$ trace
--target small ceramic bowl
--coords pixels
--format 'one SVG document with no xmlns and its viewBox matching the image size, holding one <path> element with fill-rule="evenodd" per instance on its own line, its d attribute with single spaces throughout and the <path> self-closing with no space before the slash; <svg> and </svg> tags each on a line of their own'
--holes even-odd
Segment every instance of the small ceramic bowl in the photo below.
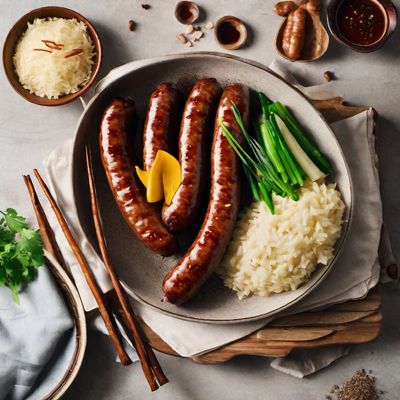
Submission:
<svg viewBox="0 0 400 400">
<path fill-rule="evenodd" d="M 44 106 L 57 106 L 69 103 L 83 95 L 93 84 L 100 68 L 102 57 L 102 49 L 99 37 L 93 25 L 84 17 L 75 11 L 63 7 L 51 6 L 36 9 L 31 11 L 19 19 L 11 29 L 6 38 L 3 49 L 3 65 L 7 78 L 9 82 L 16 92 L 30 102 Z M 28 22 L 32 22 L 36 18 L 46 18 L 49 17 L 54 17 L 70 19 L 74 18 L 79 21 L 83 22 L 87 27 L 87 31 L 91 38 L 95 47 L 95 57 L 91 75 L 89 81 L 75 93 L 64 95 L 57 99 L 49 99 L 45 97 L 40 97 L 30 92 L 21 85 L 14 68 L 13 57 L 15 53 L 15 48 L 22 34 L 26 31 Z"/>
<path fill-rule="evenodd" d="M 181 1 L 177 3 L 175 10 L 175 16 L 180 23 L 188 25 L 192 24 L 199 18 L 200 12 L 199 8 L 196 3 L 195 3 L 191 1 Z"/>
<path fill-rule="evenodd" d="M 366 53 L 374 51 L 383 46 L 396 28 L 398 16 L 396 7 L 394 5 L 390 0 L 372 0 L 381 10 L 385 18 L 385 28 L 383 33 L 379 39 L 371 44 L 363 45 L 352 42 L 344 36 L 338 27 L 337 16 L 339 10 L 344 0 L 332 0 L 327 8 L 327 23 L 330 31 L 337 41 L 356 51 Z"/>
<path fill-rule="evenodd" d="M 214 30 L 215 38 L 219 45 L 225 49 L 230 50 L 234 50 L 238 49 L 244 45 L 247 39 L 248 32 L 245 24 L 239 18 L 232 16 L 224 16 L 217 20 Z"/>
</svg>

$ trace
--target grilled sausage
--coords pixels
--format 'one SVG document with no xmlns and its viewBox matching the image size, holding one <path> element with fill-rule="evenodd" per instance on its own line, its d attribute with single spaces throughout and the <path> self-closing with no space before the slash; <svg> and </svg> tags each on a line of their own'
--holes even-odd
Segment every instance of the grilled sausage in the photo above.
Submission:
<svg viewBox="0 0 400 400">
<path fill-rule="evenodd" d="M 223 257 L 232 234 L 237 217 L 240 197 L 239 176 L 240 161 L 224 135 L 219 123 L 219 118 L 222 118 L 227 126 L 238 141 L 243 144 L 243 137 L 234 118 L 230 102 L 233 101 L 237 106 L 246 125 L 247 124 L 249 111 L 249 93 L 248 88 L 239 84 L 235 84 L 225 88 L 218 109 L 215 124 L 211 157 L 211 191 L 206 215 L 199 233 L 191 246 L 175 266 L 167 274 L 163 281 L 164 301 L 180 304 L 191 298 L 208 278 L 220 263 Z"/>
<path fill-rule="evenodd" d="M 212 135 L 212 123 L 221 93 L 221 88 L 217 81 L 212 78 L 198 80 L 192 89 L 186 102 L 182 118 L 179 136 L 179 159 L 182 169 L 182 181 L 170 205 L 164 205 L 161 218 L 171 232 L 182 232 L 190 226 L 201 211 L 201 205 L 204 200 L 204 193 L 208 179 L 209 151 Z"/>
<path fill-rule="evenodd" d="M 158 85 L 156 89 L 151 95 L 149 102 L 144 128 L 143 147 L 143 169 L 148 171 L 151 167 L 159 150 L 163 150 L 174 154 L 173 144 L 174 134 L 177 134 L 179 127 L 181 104 L 181 95 L 177 88 L 170 82 L 165 82 Z"/>
<path fill-rule="evenodd" d="M 147 203 L 145 196 L 139 182 L 134 175 L 132 138 L 136 117 L 134 100 L 118 98 L 113 100 L 104 113 L 101 124 L 100 133 L 100 146 L 101 158 L 108 182 L 116 202 L 127 223 L 148 248 L 161 255 L 166 256 L 176 253 L 178 249 L 177 241 L 167 230 L 161 220 L 158 208 L 151 204 Z"/>
<path fill-rule="evenodd" d="M 282 48 L 286 56 L 292 60 L 300 59 L 302 54 L 305 41 L 306 31 L 306 25 L 307 11 L 302 8 L 298 8 L 294 11 L 293 11 L 288 15 L 286 25 L 284 29 L 282 41 Z"/>
</svg>

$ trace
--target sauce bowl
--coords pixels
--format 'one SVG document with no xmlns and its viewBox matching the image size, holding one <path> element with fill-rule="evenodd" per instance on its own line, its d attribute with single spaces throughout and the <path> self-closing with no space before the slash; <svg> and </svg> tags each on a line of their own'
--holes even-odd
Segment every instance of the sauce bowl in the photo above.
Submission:
<svg viewBox="0 0 400 400">
<path fill-rule="evenodd" d="M 378 9 L 381 11 L 384 19 L 384 26 L 381 33 L 376 40 L 366 44 L 352 40 L 347 36 L 340 27 L 339 20 L 341 8 L 345 5 L 348 5 L 348 0 L 332 0 L 327 7 L 327 23 L 330 31 L 337 41 L 356 51 L 366 53 L 374 51 L 383 46 L 396 28 L 398 16 L 396 6 L 389 0 L 367 0 L 371 3 Z"/>
</svg>

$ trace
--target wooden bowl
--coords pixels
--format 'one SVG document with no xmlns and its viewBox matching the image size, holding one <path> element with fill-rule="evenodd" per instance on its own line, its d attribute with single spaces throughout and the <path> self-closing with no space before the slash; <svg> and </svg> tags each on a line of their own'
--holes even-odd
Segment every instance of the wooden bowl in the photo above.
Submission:
<svg viewBox="0 0 400 400">
<path fill-rule="evenodd" d="M 215 38 L 219 45 L 225 49 L 229 50 L 233 50 L 238 49 L 244 45 L 247 39 L 248 35 L 246 25 L 239 18 L 232 16 L 224 16 L 217 20 L 214 30 Z M 235 30 L 238 32 L 238 37 L 236 41 L 230 42 L 225 42 L 222 37 L 223 30 L 227 28 Z"/>
<path fill-rule="evenodd" d="M 177 3 L 175 10 L 175 16 L 179 22 L 183 24 L 190 25 L 194 23 L 199 17 L 200 13 L 200 11 L 196 3 L 195 3 L 191 1 L 181 1 Z"/>
<path fill-rule="evenodd" d="M 3 49 L 3 65 L 7 78 L 9 82 L 16 92 L 30 102 L 44 106 L 57 106 L 69 103 L 81 96 L 89 89 L 94 82 L 100 68 L 102 57 L 102 49 L 99 37 L 93 25 L 84 17 L 75 11 L 63 7 L 51 6 L 36 9 L 29 12 L 19 19 L 11 29 L 6 37 Z M 54 17 L 70 19 L 74 18 L 79 21 L 83 22 L 87 27 L 87 31 L 92 40 L 95 47 L 95 58 L 90 79 L 86 84 L 75 93 L 64 95 L 57 99 L 49 99 L 45 97 L 40 97 L 30 92 L 21 85 L 14 68 L 13 57 L 15 53 L 15 48 L 22 34 L 26 31 L 28 22 L 32 22 L 36 18 L 46 18 L 49 17 Z"/>
<path fill-rule="evenodd" d="M 392 34 L 397 26 L 398 14 L 395 5 L 389 0 L 373 0 L 381 9 L 385 17 L 385 29 L 383 35 L 376 42 L 366 45 L 362 45 L 350 42 L 342 33 L 338 28 L 336 19 L 338 10 L 343 2 L 343 0 L 333 0 L 329 5 L 327 9 L 327 21 L 328 27 L 334 38 L 339 42 L 352 49 L 353 50 L 364 53 L 372 52 L 382 47 Z"/>
<path fill-rule="evenodd" d="M 280 56 L 290 61 L 309 62 L 315 61 L 321 58 L 326 52 L 329 46 L 329 36 L 324 27 L 321 21 L 320 14 L 313 14 L 307 13 L 307 18 L 306 22 L 307 26 L 307 35 L 306 35 L 304 47 L 301 58 L 295 60 L 288 57 L 284 52 L 282 47 L 283 35 L 287 22 L 287 16 L 283 21 L 279 29 L 275 39 L 275 50 Z M 300 7 L 306 9 L 306 3 L 303 3 L 302 0 L 293 0 Z"/>
</svg>

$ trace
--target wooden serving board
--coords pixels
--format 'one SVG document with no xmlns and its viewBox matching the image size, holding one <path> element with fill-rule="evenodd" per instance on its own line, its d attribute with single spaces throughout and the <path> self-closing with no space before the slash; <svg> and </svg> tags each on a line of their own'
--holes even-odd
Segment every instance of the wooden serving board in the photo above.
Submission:
<svg viewBox="0 0 400 400">
<path fill-rule="evenodd" d="M 289 316 L 278 318 L 259 330 L 237 341 L 196 357 L 192 357 L 193 361 L 204 364 L 221 363 L 240 355 L 252 355 L 274 357 L 280 357 L 288 355 L 294 349 L 315 347 L 339 344 L 356 344 L 369 342 L 377 338 L 380 332 L 382 316 L 381 311 L 381 302 L 379 288 L 373 288 L 365 298 L 332 306 L 323 310 L 312 312 L 305 312 Z M 318 109 L 329 123 L 353 116 L 370 108 L 347 106 L 343 98 L 332 98 L 334 99 L 313 101 L 314 106 Z M 151 346 L 157 350 L 167 354 L 178 356 L 176 352 L 148 327 L 143 323 L 143 328 L 149 339 Z"/>
</svg>

